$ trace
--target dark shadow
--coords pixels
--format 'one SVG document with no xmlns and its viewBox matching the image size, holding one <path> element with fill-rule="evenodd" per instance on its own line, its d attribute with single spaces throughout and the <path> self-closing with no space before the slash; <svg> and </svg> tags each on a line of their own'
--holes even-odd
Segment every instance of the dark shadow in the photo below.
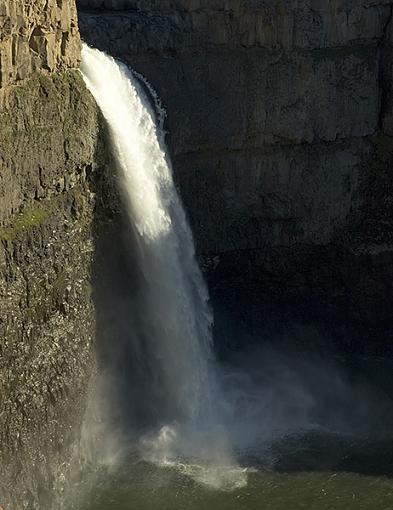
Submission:
<svg viewBox="0 0 393 510">
<path fill-rule="evenodd" d="M 100 118 L 101 132 L 100 144 L 97 149 L 96 161 L 101 162 L 92 176 L 92 185 L 96 198 L 96 204 L 93 223 L 94 257 L 92 268 L 93 297 L 96 315 L 96 327 L 95 346 L 99 373 L 105 374 L 107 389 L 107 396 L 110 400 L 109 410 L 114 415 L 106 418 L 115 420 L 113 424 L 116 429 L 127 428 L 128 424 L 141 425 L 148 419 L 149 403 L 140 398 L 135 398 L 138 393 L 142 394 L 146 393 L 140 385 L 148 376 L 151 367 L 140 365 L 147 356 L 140 356 L 137 361 L 130 338 L 131 334 L 130 328 L 138 326 L 132 323 L 133 311 L 139 302 L 139 295 L 143 278 L 139 270 L 137 237 L 130 227 L 119 189 L 115 162 L 111 158 L 109 137 L 105 120 Z M 141 378 L 140 374 L 145 374 L 146 378 Z"/>
<path fill-rule="evenodd" d="M 370 422 L 380 423 L 375 428 L 367 426 L 368 434 L 356 435 L 349 432 L 337 433 L 310 432 L 300 433 L 293 432 L 271 442 L 268 448 L 246 456 L 245 463 L 280 472 L 323 471 L 339 471 L 380 476 L 393 476 L 393 371 L 387 360 L 376 360 L 374 364 L 369 359 L 349 355 L 338 357 L 338 351 L 326 347 L 326 328 L 315 322 L 313 328 L 301 328 L 296 332 L 295 321 L 284 321 L 285 309 L 272 311 L 267 308 L 262 315 L 257 301 L 250 309 L 247 295 L 237 294 L 238 313 L 244 313 L 245 321 L 238 321 L 237 313 L 229 316 L 224 299 L 221 304 L 217 292 L 215 298 L 217 316 L 215 341 L 225 360 L 241 356 L 245 345 L 256 343 L 255 332 L 262 330 L 280 354 L 301 363 L 292 367 L 299 373 L 307 387 L 314 388 L 313 397 L 318 403 L 315 416 L 322 424 L 336 413 L 351 414 L 351 399 L 342 399 L 333 386 L 329 389 L 330 366 L 339 364 L 340 373 L 348 387 L 366 384 L 375 389 L 365 391 L 365 398 L 374 400 L 369 410 Z M 154 358 L 154 353 L 143 353 L 138 356 L 131 338 L 130 327 L 139 327 L 132 319 L 144 313 L 142 308 L 134 315 L 135 308 L 141 306 L 140 291 L 143 281 L 138 265 L 138 238 L 131 230 L 119 191 L 114 162 L 110 158 L 108 135 L 104 122 L 101 118 L 102 134 L 96 155 L 97 167 L 90 176 L 92 188 L 97 197 L 93 223 L 94 255 L 92 274 L 97 325 L 95 343 L 99 371 L 110 372 L 114 386 L 107 391 L 113 405 L 113 420 L 116 428 L 137 431 L 161 420 L 157 413 L 157 396 L 152 394 L 149 382 L 156 377 L 157 364 L 145 361 Z M 367 410 L 358 416 L 353 414 L 353 423 L 368 419 Z M 235 350 L 232 343 L 225 344 L 229 332 L 238 341 Z M 247 330 L 247 323 L 251 313 L 256 313 L 256 322 L 250 321 L 252 328 Z M 265 365 L 261 362 L 259 369 L 261 373 L 266 373 Z M 265 382 L 267 386 L 275 384 L 267 376 Z M 277 404 L 284 407 L 289 403 L 284 399 Z M 279 373 L 281 366 L 278 360 L 275 372 Z M 275 364 L 274 355 L 270 360 L 270 366 Z M 143 339 L 138 348 L 144 349 Z M 312 367 L 309 372 L 303 367 Z M 244 366 L 244 374 L 249 370 Z M 312 349 L 304 348 L 313 345 Z"/>
<path fill-rule="evenodd" d="M 259 459 L 254 459 L 254 464 L 262 468 L 284 473 L 317 471 L 354 473 L 371 476 L 393 476 L 393 436 L 382 438 L 360 438 L 317 432 L 312 432 L 302 435 L 300 434 L 282 438 L 273 444 L 265 454 L 265 460 L 261 463 Z"/>
</svg>

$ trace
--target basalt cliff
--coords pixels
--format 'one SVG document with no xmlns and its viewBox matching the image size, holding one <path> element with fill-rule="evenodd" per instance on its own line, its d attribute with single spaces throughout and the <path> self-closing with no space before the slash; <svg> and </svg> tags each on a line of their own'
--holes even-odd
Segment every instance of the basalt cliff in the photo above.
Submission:
<svg viewBox="0 0 393 510">
<path fill-rule="evenodd" d="M 339 1 L 289 0 L 144 0 L 78 0 L 81 35 L 89 43 L 123 60 L 154 85 L 168 112 L 167 131 L 177 181 L 192 224 L 198 251 L 208 273 L 218 323 L 233 322 L 221 342 L 243 342 L 247 333 L 256 339 L 289 336 L 302 343 L 297 329 L 311 328 L 313 332 L 305 343 L 315 342 L 320 337 L 347 351 L 383 353 L 390 349 L 393 280 L 392 237 L 392 161 L 393 139 L 392 49 L 393 35 L 391 1 L 351 0 Z"/>
<path fill-rule="evenodd" d="M 98 113 L 93 99 L 87 92 L 78 69 L 80 58 L 80 41 L 75 4 L 70 0 L 0 1 L 0 332 L 0 506 L 6 510 L 29 508 L 46 508 L 53 496 L 54 485 L 67 470 L 70 448 L 78 434 L 84 409 L 86 390 L 93 364 L 92 345 L 95 325 L 90 280 L 93 252 L 92 223 L 94 212 L 94 197 L 91 177 L 97 165 Z"/>
<path fill-rule="evenodd" d="M 111 326 L 106 323 L 109 287 L 117 289 L 122 300 L 125 283 L 122 254 L 115 249 L 121 244 L 121 212 L 106 148 L 105 126 L 79 72 L 80 36 L 88 43 L 126 62 L 153 85 L 168 113 L 166 125 L 175 178 L 190 219 L 201 264 L 208 279 L 216 315 L 216 338 L 219 351 L 241 347 L 243 342 L 289 341 L 301 348 L 331 347 L 341 353 L 391 354 L 393 282 L 393 3 L 388 0 L 82 0 L 70 0 L 0 0 L 0 505 L 4 510 L 53 507 L 54 486 L 66 475 L 72 449 L 80 433 L 89 381 L 98 359 L 110 353 Z M 112 300 L 111 319 L 120 312 Z"/>
</svg>

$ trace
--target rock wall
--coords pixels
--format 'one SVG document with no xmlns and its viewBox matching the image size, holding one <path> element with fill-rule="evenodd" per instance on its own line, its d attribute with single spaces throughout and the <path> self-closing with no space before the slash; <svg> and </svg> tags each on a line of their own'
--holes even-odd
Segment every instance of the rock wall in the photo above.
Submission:
<svg viewBox="0 0 393 510">
<path fill-rule="evenodd" d="M 340 322 L 335 337 L 338 343 L 379 351 L 386 347 L 387 328 L 391 328 L 388 304 L 393 297 L 392 273 L 393 255 L 392 246 L 391 161 L 392 90 L 391 34 L 392 4 L 390 0 L 302 0 L 294 1 L 212 0 L 79 0 L 81 35 L 86 41 L 125 61 L 152 82 L 168 111 L 168 136 L 176 176 L 193 228 L 199 253 L 206 264 L 213 294 L 222 302 L 227 300 L 228 314 L 236 314 L 238 323 L 252 324 L 247 310 L 239 314 L 239 288 L 247 289 L 247 299 L 259 302 L 253 307 L 260 326 L 268 315 L 280 323 L 284 308 L 304 323 L 314 314 L 325 319 L 329 329 Z M 351 325 L 351 333 L 342 330 L 344 322 Z M 272 311 L 273 302 L 279 306 L 277 316 Z"/>
<path fill-rule="evenodd" d="M 54 487 L 67 472 L 73 443 L 79 436 L 89 380 L 95 364 L 93 344 L 96 324 L 91 281 L 95 262 L 96 188 L 99 161 L 105 159 L 99 143 L 99 119 L 95 102 L 86 89 L 79 73 L 71 68 L 78 66 L 80 51 L 74 1 L 0 1 L 0 234 L 0 507 L 7 510 L 59 508 L 57 503 L 53 506 Z"/>
<path fill-rule="evenodd" d="M 199 254 L 209 276 L 219 330 L 228 332 L 227 341 L 244 340 L 246 333 L 289 335 L 298 342 L 315 342 L 318 333 L 297 334 L 297 325 L 324 319 L 325 334 L 348 350 L 387 353 L 392 330 L 390 304 L 393 297 L 393 179 L 392 6 L 390 0 L 297 0 L 79 0 L 81 27 L 86 40 L 129 63 L 150 80 L 167 106 L 169 139 L 177 181 L 192 222 Z M 0 1 L 0 452 L 0 505 L 6 509 L 45 508 L 51 504 L 53 486 L 67 467 L 71 445 L 78 435 L 86 401 L 87 383 L 95 362 L 92 344 L 95 337 L 97 356 L 104 358 L 111 353 L 112 324 L 132 282 L 132 272 L 123 272 L 125 250 L 113 250 L 124 238 L 117 196 L 106 180 L 107 157 L 96 107 L 76 71 L 81 53 L 73 0 Z M 102 270 L 113 267 L 114 275 Z"/>
<path fill-rule="evenodd" d="M 27 508 L 47 508 L 54 494 L 53 489 L 60 471 L 66 472 L 72 442 L 78 437 L 86 401 L 87 386 L 94 362 L 92 345 L 95 331 L 95 316 L 91 290 L 91 268 L 94 257 L 92 230 L 94 203 L 91 178 L 95 162 L 97 135 L 97 113 L 94 101 L 87 92 L 79 74 L 69 71 L 51 76 L 36 74 L 21 85 L 0 91 L 0 299 L 1 307 L 0 330 L 0 505 L 8 510 Z"/>
<path fill-rule="evenodd" d="M 0 87 L 28 77 L 36 69 L 51 71 L 77 67 L 80 59 L 80 41 L 77 23 L 77 14 L 74 0 L 0 0 Z"/>
</svg>

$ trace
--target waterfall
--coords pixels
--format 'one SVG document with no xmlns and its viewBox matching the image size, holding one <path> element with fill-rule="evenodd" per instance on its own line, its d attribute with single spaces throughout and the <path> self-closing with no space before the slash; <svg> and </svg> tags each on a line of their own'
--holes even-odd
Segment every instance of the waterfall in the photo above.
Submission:
<svg viewBox="0 0 393 510">
<path fill-rule="evenodd" d="M 171 165 L 165 147 L 162 126 L 156 119 L 156 113 L 140 82 L 127 67 L 103 53 L 83 44 L 81 71 L 86 84 L 100 108 L 108 126 L 112 154 L 116 163 L 118 181 L 126 212 L 129 233 L 133 238 L 133 259 L 138 268 L 137 296 L 129 310 L 129 323 L 126 329 L 126 349 L 132 353 L 134 364 L 133 384 L 127 389 L 129 397 L 126 407 L 142 409 L 142 424 L 146 432 L 141 441 L 152 457 L 159 456 L 167 462 L 173 455 L 198 457 L 202 450 L 210 455 L 220 449 L 220 458 L 225 449 L 222 431 L 215 411 L 217 390 L 213 365 L 214 358 L 212 346 L 212 319 L 207 288 L 196 260 L 193 239 L 181 202 L 173 181 Z"/>
</svg>

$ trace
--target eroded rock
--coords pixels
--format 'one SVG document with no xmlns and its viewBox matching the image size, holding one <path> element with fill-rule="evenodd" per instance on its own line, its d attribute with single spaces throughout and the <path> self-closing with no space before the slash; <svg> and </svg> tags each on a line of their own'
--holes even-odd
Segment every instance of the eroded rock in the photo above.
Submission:
<svg viewBox="0 0 393 510">
<path fill-rule="evenodd" d="M 59 1 L 55 0 L 20 0 L 16 1 L 0 0 L 0 88 L 25 78 L 38 68 L 52 72 L 78 67 L 80 59 L 80 41 L 77 23 L 77 14 L 74 0 Z"/>
</svg>

